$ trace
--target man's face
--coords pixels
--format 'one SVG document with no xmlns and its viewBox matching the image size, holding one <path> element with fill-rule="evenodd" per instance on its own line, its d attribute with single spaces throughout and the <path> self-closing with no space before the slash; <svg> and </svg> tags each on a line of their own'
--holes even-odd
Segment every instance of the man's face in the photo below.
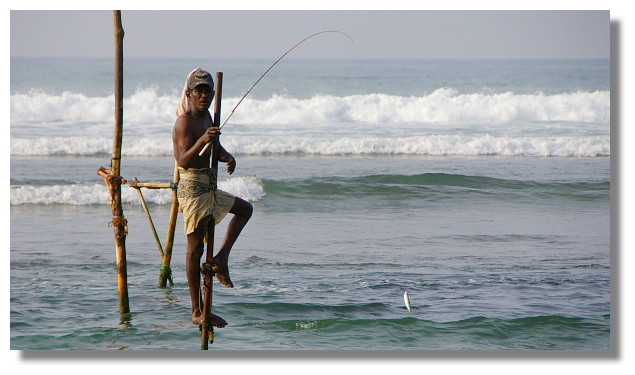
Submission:
<svg viewBox="0 0 635 375">
<path fill-rule="evenodd" d="M 201 84 L 190 90 L 190 99 L 195 109 L 202 110 L 209 109 L 215 94 L 213 89 L 209 85 Z"/>
</svg>

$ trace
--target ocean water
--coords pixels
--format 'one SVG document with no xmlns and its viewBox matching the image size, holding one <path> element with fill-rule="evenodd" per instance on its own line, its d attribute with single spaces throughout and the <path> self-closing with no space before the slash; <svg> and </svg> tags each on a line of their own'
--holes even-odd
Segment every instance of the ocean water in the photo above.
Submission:
<svg viewBox="0 0 635 375">
<path fill-rule="evenodd" d="M 610 188 L 610 65 L 608 60 L 325 61 L 285 59 L 272 70 L 236 110 L 220 140 L 239 162 L 233 176 L 220 172 L 219 187 L 251 201 L 256 212 L 232 251 L 230 262 L 233 290 L 214 283 L 214 312 L 229 321 L 227 328 L 217 330 L 211 349 L 446 350 L 607 350 L 611 349 Z M 178 219 L 172 265 L 174 285 L 163 289 L 156 286 L 162 261 L 136 191 L 124 184 L 122 194 L 129 232 L 126 240 L 131 320 L 123 324 L 119 319 L 114 242 L 108 192 L 96 169 L 110 164 L 113 140 L 113 62 L 108 59 L 11 59 L 10 110 L 10 261 L 10 349 L 196 350 L 200 345 L 198 328 L 190 323 L 190 304 L 184 265 L 185 245 L 182 217 Z M 173 171 L 171 136 L 176 106 L 187 73 L 195 67 L 224 72 L 223 119 L 272 60 L 131 60 L 124 61 L 125 83 L 122 177 L 148 182 L 170 182 Z M 143 191 L 161 240 L 165 242 L 171 199 L 170 191 L 147 189 Z M 403 304 L 404 291 L 410 295 L 411 311 Z M 225 230 L 225 221 L 217 230 L 218 241 Z"/>
</svg>

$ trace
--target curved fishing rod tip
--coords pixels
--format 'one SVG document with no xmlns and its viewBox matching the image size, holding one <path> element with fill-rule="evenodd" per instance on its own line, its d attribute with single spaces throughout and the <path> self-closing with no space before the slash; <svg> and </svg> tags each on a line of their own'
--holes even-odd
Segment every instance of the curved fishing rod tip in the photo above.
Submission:
<svg viewBox="0 0 635 375">
<path fill-rule="evenodd" d="M 347 34 L 347 33 L 337 30 L 326 30 L 319 33 L 326 33 L 330 32 L 333 33 L 337 33 L 341 34 L 345 36 L 354 44 L 355 44 L 355 42 L 352 37 Z"/>
<path fill-rule="evenodd" d="M 328 33 L 338 33 L 343 35 L 347 37 L 354 44 L 355 44 L 354 40 L 347 34 L 341 31 L 337 30 L 323 30 L 310 35 L 306 37 L 294 45 L 278 58 L 253 84 L 241 98 L 236 104 L 233 108 L 230 113 L 221 124 L 220 128 L 222 128 L 233 115 L 237 107 L 241 104 L 243 100 L 252 90 L 269 71 L 280 61 L 288 54 L 292 51 L 297 47 L 309 39 L 321 34 Z M 205 151 L 206 151 L 209 144 L 207 144 L 199 154 L 201 157 Z"/>
</svg>

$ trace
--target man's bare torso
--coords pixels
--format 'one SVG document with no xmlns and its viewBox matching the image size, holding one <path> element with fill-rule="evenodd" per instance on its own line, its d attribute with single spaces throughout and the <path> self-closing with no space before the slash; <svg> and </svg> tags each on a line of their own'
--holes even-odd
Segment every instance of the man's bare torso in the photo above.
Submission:
<svg viewBox="0 0 635 375">
<path fill-rule="evenodd" d="M 173 135 L 173 142 L 175 151 L 175 157 L 177 157 L 176 152 L 183 152 L 193 147 L 199 138 L 200 138 L 206 133 L 207 129 L 213 126 L 213 121 L 208 111 L 204 117 L 197 116 L 191 112 L 187 112 L 178 119 L 178 126 L 182 127 L 182 132 L 175 132 Z M 194 155 L 187 168 L 209 168 L 211 151 L 209 148 L 202 156 Z M 186 148 L 182 151 L 178 145 L 179 140 L 177 134 L 183 134 L 188 140 L 188 144 L 181 144 L 181 147 Z"/>
</svg>

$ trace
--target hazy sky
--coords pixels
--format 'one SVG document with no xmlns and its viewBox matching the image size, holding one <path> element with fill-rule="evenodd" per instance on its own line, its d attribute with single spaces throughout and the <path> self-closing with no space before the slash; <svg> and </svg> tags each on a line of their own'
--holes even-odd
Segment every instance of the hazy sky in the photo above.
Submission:
<svg viewBox="0 0 635 375">
<path fill-rule="evenodd" d="M 275 58 L 306 36 L 322 30 L 338 30 L 350 35 L 354 42 L 339 34 L 324 34 L 312 39 L 292 52 L 289 58 L 474 58 L 608 58 L 610 54 L 610 11 L 155 11 L 121 11 L 124 31 L 124 57 L 188 57 Z M 113 20 L 111 11 L 28 11 L 10 11 L 10 56 L 112 57 L 114 52 Z"/>
</svg>

